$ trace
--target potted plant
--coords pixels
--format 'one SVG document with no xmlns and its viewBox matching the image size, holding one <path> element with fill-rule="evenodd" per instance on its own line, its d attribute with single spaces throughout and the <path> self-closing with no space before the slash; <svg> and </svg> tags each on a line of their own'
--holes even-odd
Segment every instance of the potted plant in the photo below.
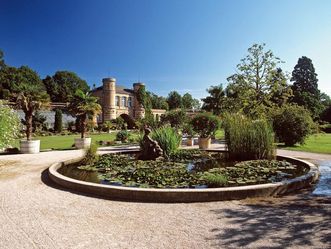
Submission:
<svg viewBox="0 0 331 249">
<path fill-rule="evenodd" d="M 102 109 L 96 97 L 90 95 L 90 93 L 85 93 L 81 90 L 77 90 L 73 99 L 69 106 L 70 112 L 74 114 L 78 118 L 79 122 L 81 137 L 79 138 L 75 138 L 75 147 L 78 149 L 89 148 L 91 144 L 91 138 L 86 138 L 86 131 L 87 125 L 89 120 L 94 119 L 92 118 L 100 113 Z"/>
<path fill-rule="evenodd" d="M 194 131 L 199 134 L 199 148 L 202 149 L 207 149 L 210 147 L 211 141 L 211 137 L 217 130 L 220 126 L 220 122 L 217 116 L 214 115 L 210 113 L 201 113 L 197 115 L 191 120 L 191 124 L 193 128 L 193 132 Z"/>
<path fill-rule="evenodd" d="M 13 93 L 14 99 L 16 102 L 16 107 L 24 112 L 25 118 L 25 123 L 24 121 L 26 127 L 25 131 L 26 135 L 26 140 L 20 140 L 20 153 L 39 153 L 40 149 L 40 140 L 32 140 L 33 126 L 33 116 L 35 112 L 41 109 L 49 106 L 49 96 L 46 91 L 42 82 L 37 73 L 33 71 L 33 70 L 26 66 L 23 66 L 15 70 L 16 77 L 16 81 L 13 88 L 14 92 Z"/>
<path fill-rule="evenodd" d="M 186 145 L 189 146 L 193 146 L 194 144 L 194 137 L 195 133 L 191 124 L 192 123 L 188 123 L 184 125 L 183 129 L 183 133 L 186 134 L 187 139 L 186 141 Z"/>
</svg>

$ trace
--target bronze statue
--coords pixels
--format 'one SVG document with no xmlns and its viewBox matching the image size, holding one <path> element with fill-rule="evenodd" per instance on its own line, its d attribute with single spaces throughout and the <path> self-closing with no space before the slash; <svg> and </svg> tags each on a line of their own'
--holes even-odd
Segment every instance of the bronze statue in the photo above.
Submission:
<svg viewBox="0 0 331 249">
<path fill-rule="evenodd" d="M 142 144 L 141 153 L 138 158 L 140 160 L 155 160 L 160 157 L 162 156 L 163 152 L 162 148 L 159 146 L 158 142 L 150 138 L 149 134 L 151 133 L 151 129 L 147 128 L 145 128 L 144 131 L 145 132 L 143 138 Z"/>
</svg>

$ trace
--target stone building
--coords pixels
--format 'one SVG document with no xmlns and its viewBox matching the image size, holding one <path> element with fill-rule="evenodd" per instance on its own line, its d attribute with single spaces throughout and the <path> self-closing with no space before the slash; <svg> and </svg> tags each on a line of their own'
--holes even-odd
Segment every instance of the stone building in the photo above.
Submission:
<svg viewBox="0 0 331 249">
<path fill-rule="evenodd" d="M 103 85 L 99 87 L 92 90 L 92 95 L 93 95 L 99 98 L 99 102 L 102 107 L 102 114 L 98 118 L 99 123 L 115 119 L 120 116 L 126 119 L 129 117 L 133 119 L 143 118 L 145 115 L 145 111 L 143 107 L 137 99 L 137 93 L 140 87 L 144 86 L 144 83 L 133 83 L 133 88 L 129 89 L 122 86 L 116 85 L 116 78 L 104 78 L 102 81 Z M 155 118 L 157 118 L 163 114 L 164 114 L 166 110 L 158 109 L 152 109 L 152 112 Z"/>
</svg>

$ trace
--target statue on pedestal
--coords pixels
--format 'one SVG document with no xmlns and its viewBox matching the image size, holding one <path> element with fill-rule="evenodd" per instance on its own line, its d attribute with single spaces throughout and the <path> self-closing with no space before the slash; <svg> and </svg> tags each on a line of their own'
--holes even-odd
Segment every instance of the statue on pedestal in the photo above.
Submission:
<svg viewBox="0 0 331 249">
<path fill-rule="evenodd" d="M 151 133 L 151 129 L 147 128 L 145 128 L 144 133 L 145 131 L 141 147 L 141 153 L 138 158 L 140 160 L 155 160 L 160 157 L 162 156 L 163 152 L 162 148 L 159 146 L 158 142 L 150 138 L 149 134 Z"/>
</svg>

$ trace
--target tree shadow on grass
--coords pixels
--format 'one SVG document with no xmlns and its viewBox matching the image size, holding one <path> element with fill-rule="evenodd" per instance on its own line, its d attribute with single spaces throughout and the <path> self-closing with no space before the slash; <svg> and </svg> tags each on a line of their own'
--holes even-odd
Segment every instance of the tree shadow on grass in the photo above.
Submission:
<svg viewBox="0 0 331 249">
<path fill-rule="evenodd" d="M 304 196 L 290 196 L 265 200 L 250 200 L 246 201 L 234 209 L 226 209 L 212 210 L 226 227 L 215 228 L 210 231 L 215 235 L 211 239 L 216 241 L 216 244 L 221 248 L 237 248 L 241 247 L 250 248 L 286 248 L 290 247 L 299 248 L 322 248 L 331 248 L 331 198 L 327 197 L 321 197 L 302 195 Z"/>
</svg>

